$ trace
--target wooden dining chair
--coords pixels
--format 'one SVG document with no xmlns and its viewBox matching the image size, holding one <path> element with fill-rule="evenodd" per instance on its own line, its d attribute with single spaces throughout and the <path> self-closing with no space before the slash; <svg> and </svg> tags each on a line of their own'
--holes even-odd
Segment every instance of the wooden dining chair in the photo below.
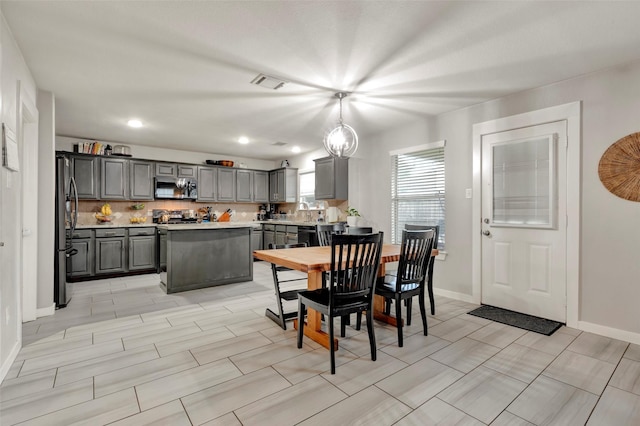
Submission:
<svg viewBox="0 0 640 426">
<path fill-rule="evenodd" d="M 371 227 L 347 227 L 346 230 L 347 234 L 354 235 L 368 234 L 373 233 L 373 228 Z"/>
<path fill-rule="evenodd" d="M 302 348 L 305 310 L 311 308 L 325 315 L 328 319 L 331 374 L 335 374 L 334 318 L 338 317 L 343 321 L 352 313 L 359 314 L 366 310 L 367 320 L 367 326 L 372 360 L 376 361 L 376 347 L 373 326 L 373 296 L 381 257 L 383 236 L 381 232 L 377 234 L 359 235 L 336 235 L 332 236 L 330 278 L 327 287 L 318 289 L 299 292 L 297 348 Z"/>
<path fill-rule="evenodd" d="M 435 239 L 435 234 L 434 230 L 422 231 L 413 231 L 403 230 L 399 265 L 396 275 L 386 275 L 380 278 L 374 293 L 383 297 L 388 301 L 393 300 L 395 304 L 395 313 L 399 347 L 403 347 L 402 315 L 401 302 L 407 300 L 407 322 L 409 326 L 410 310 L 410 300 L 415 296 L 419 297 L 420 312 L 422 319 L 424 336 L 428 335 L 425 301 L 425 278 L 427 274 L 429 264 L 432 260 L 431 253 Z"/>
<path fill-rule="evenodd" d="M 307 286 L 283 291 L 281 289 L 281 284 L 296 281 L 308 281 L 306 276 L 298 278 L 284 279 L 280 279 L 280 273 L 287 271 L 292 271 L 291 269 L 283 266 L 278 266 L 272 263 L 271 266 L 275 290 L 276 299 L 278 310 L 278 314 L 267 307 L 265 315 L 279 325 L 284 330 L 286 330 L 286 321 L 295 318 L 297 314 L 297 311 L 284 312 L 283 305 L 283 300 L 288 301 L 296 300 L 298 296 L 298 292 L 302 290 L 306 290 Z M 307 247 L 307 243 L 276 245 L 270 242 L 269 249 L 280 249 L 302 247 Z"/>
<path fill-rule="evenodd" d="M 334 232 L 334 225 L 330 224 L 317 224 L 316 227 L 316 233 L 319 245 L 320 246 L 331 246 L 331 238 Z"/>
<path fill-rule="evenodd" d="M 429 297 L 431 315 L 435 315 L 435 301 L 433 291 L 433 273 L 434 269 L 435 261 L 431 261 L 429 265 L 427 277 L 427 289 Z M 432 230 L 435 232 L 433 248 L 436 249 L 438 248 L 439 235 L 440 229 L 438 225 L 423 225 L 405 224 L 405 230 Z M 407 304 L 408 314 L 408 319 L 410 316 L 411 306 L 411 302 L 409 299 Z M 410 321 L 408 323 L 410 326 Z"/>
</svg>

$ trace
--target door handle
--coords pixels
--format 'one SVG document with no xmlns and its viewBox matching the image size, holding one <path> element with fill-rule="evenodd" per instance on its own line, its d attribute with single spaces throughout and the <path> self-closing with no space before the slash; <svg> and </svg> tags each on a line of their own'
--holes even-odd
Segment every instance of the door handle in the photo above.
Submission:
<svg viewBox="0 0 640 426">
<path fill-rule="evenodd" d="M 490 231 L 486 230 L 481 233 L 486 236 L 490 236 L 491 235 Z"/>
</svg>

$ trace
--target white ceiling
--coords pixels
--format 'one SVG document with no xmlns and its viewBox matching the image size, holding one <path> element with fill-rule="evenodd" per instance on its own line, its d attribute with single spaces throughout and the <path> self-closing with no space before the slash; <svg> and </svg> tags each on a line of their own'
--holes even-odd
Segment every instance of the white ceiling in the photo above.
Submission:
<svg viewBox="0 0 640 426">
<path fill-rule="evenodd" d="M 55 93 L 56 100 L 56 131 L 57 135 L 265 159 L 286 158 L 295 144 L 307 152 L 321 147 L 323 135 L 337 121 L 338 107 L 335 91 L 353 92 L 344 102 L 344 120 L 359 132 L 363 145 L 368 136 L 422 116 L 435 115 L 509 94 L 640 59 L 640 2 L 334 1 L 0 1 L 1 8 L 39 88 Z M 249 84 L 260 72 L 281 77 L 291 83 L 276 91 Z M 125 126 L 128 118 L 140 118 L 146 126 L 135 130 Z M 251 138 L 249 146 L 235 143 L 242 134 Z"/>
</svg>

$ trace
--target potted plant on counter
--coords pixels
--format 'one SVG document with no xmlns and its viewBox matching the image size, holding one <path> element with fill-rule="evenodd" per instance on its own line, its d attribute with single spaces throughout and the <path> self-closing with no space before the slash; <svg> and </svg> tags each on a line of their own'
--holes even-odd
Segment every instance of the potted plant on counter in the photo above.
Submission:
<svg viewBox="0 0 640 426">
<path fill-rule="evenodd" d="M 349 208 L 345 211 L 347 215 L 347 224 L 352 227 L 357 227 L 359 218 L 361 216 L 358 211 L 358 210 L 352 207 L 347 207 Z"/>
</svg>

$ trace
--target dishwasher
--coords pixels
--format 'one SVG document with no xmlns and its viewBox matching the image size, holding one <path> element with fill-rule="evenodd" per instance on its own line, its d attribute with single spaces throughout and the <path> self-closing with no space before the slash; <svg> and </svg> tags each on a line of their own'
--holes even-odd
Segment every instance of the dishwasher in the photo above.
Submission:
<svg viewBox="0 0 640 426">
<path fill-rule="evenodd" d="M 308 246 L 319 246 L 316 232 L 316 226 L 298 226 L 298 232 L 297 239 L 298 243 L 307 243 Z"/>
</svg>

